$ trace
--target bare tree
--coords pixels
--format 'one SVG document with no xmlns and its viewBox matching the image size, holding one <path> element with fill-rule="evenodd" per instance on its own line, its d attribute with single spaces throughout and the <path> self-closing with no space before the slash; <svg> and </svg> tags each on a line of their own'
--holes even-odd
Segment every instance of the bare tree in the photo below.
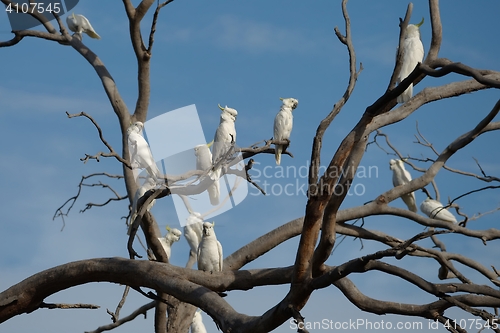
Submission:
<svg viewBox="0 0 500 333">
<path fill-rule="evenodd" d="M 396 85 L 397 75 L 401 67 L 401 54 L 398 54 L 392 75 L 388 75 L 387 89 L 375 102 L 367 107 L 357 123 L 345 137 L 328 161 L 324 173 L 320 171 L 324 135 L 351 96 L 363 68 L 356 58 L 346 0 L 341 7 L 345 23 L 344 32 L 335 27 L 336 38 L 346 47 L 349 59 L 349 75 L 346 90 L 319 124 L 313 140 L 308 178 L 308 197 L 304 215 L 284 224 L 247 244 L 225 258 L 223 272 L 209 273 L 171 265 L 158 239 L 161 235 L 155 217 L 145 208 L 154 200 L 182 193 L 171 188 L 179 179 L 196 179 L 187 194 L 204 192 L 211 184 L 206 174 L 194 171 L 176 178 L 167 174 L 169 186 L 149 191 L 138 200 L 138 216 L 132 221 L 128 247 L 130 258 L 91 259 L 68 263 L 33 275 L 0 293 L 0 323 L 17 315 L 43 308 L 93 308 L 91 304 L 46 304 L 45 299 L 56 292 L 86 283 L 104 281 L 126 285 L 145 295 L 145 304 L 128 316 L 120 318 L 121 302 L 115 312 L 110 312 L 112 323 L 94 330 L 100 332 L 120 326 L 153 308 L 155 312 L 155 332 L 187 332 L 196 308 L 200 308 L 209 315 L 223 332 L 269 332 L 293 318 L 300 332 L 306 332 L 302 310 L 314 292 L 327 287 L 339 289 L 352 303 L 363 311 L 378 314 L 394 314 L 431 319 L 440 322 L 451 332 L 464 332 L 469 327 L 462 327 L 445 314 L 448 309 L 457 308 L 488 323 L 493 331 L 499 332 L 497 309 L 500 305 L 499 274 L 493 264 L 490 269 L 463 254 L 447 252 L 445 243 L 436 236 L 446 233 L 480 239 L 485 245 L 500 238 L 500 229 L 468 229 L 468 223 L 479 216 L 466 216 L 456 200 L 479 191 L 499 188 L 499 178 L 485 173 L 478 162 L 480 172 L 476 174 L 455 169 L 446 164 L 449 159 L 480 136 L 494 134 L 500 127 L 500 122 L 493 121 L 500 110 L 500 101 L 486 109 L 477 109 L 478 120 L 465 132 L 453 140 L 440 152 L 419 131 L 418 142 L 428 148 L 431 157 L 406 156 L 380 129 L 404 120 L 426 104 L 484 89 L 500 88 L 500 72 L 475 68 L 438 56 L 442 40 L 442 29 L 438 0 L 429 0 L 432 35 L 431 45 L 425 58 L 404 81 Z M 136 121 L 146 122 L 151 92 L 150 72 L 157 23 L 160 13 L 173 0 L 162 2 L 143 0 L 135 7 L 130 0 L 123 0 L 138 70 L 138 96 L 133 112 L 129 111 L 108 69 L 96 54 L 75 35 L 71 35 L 59 16 L 54 13 L 57 26 L 45 21 L 35 12 L 30 15 L 41 21 L 46 31 L 28 30 L 13 31 L 14 36 L 10 41 L 0 42 L 0 47 L 14 47 L 28 37 L 40 38 L 71 47 L 87 60 L 99 77 L 120 126 L 122 146 L 121 154 L 111 146 L 96 121 L 85 112 L 67 117 L 84 116 L 94 124 L 107 151 L 83 157 L 84 162 L 112 157 L 122 165 L 123 175 L 100 173 L 82 177 L 78 194 L 58 209 L 55 216 L 65 217 L 77 199 L 83 186 L 99 186 L 111 191 L 114 196 L 104 203 L 88 203 L 85 209 L 127 199 L 132 203 L 137 187 L 131 166 L 127 140 L 127 128 Z M 420 175 L 408 183 L 381 193 L 372 201 L 357 207 L 340 209 L 355 179 L 358 166 L 368 148 L 375 149 L 373 143 L 400 159 Z M 403 195 L 423 188 L 432 183 L 438 191 L 434 181 L 438 172 L 443 169 L 464 177 L 474 177 L 479 183 L 477 189 L 449 201 L 447 207 L 453 207 L 463 219 L 459 225 L 425 217 L 405 209 L 392 207 L 390 203 Z M 400 303 L 370 298 L 358 290 L 349 275 L 377 271 L 408 282 L 434 299 L 426 304 Z M 220 293 L 274 285 L 287 285 L 290 289 L 280 302 L 256 316 L 239 313 L 222 297 Z M 400 239 L 387 233 L 348 223 L 376 215 L 391 215 L 430 228 L 407 239 Z M 380 243 L 385 249 L 333 266 L 325 264 L 334 251 L 338 235 L 360 240 Z M 295 262 L 292 266 L 244 270 L 244 266 L 296 236 L 300 237 Z M 384 260 L 389 258 L 404 259 L 415 257 L 441 265 L 438 276 L 442 280 L 457 278 L 454 282 L 440 283 L 429 281 L 409 270 Z M 245 161 L 245 169 L 233 171 L 252 186 L 258 186 L 251 178 L 252 163 L 263 154 L 274 154 L 273 143 L 286 143 L 265 139 L 263 145 L 231 150 L 227 157 L 231 162 L 232 153 L 240 151 Z M 411 84 L 417 85 L 422 79 L 442 77 L 455 73 L 458 81 L 423 89 L 406 103 L 398 105 L 395 99 Z M 135 234 L 140 227 L 156 260 L 136 260 L 139 256 L 135 249 Z M 89 184 L 83 182 L 94 177 L 120 178 L 124 180 L 126 194 L 121 195 L 107 184 L 100 182 Z M 400 20 L 400 47 L 414 7 L 409 4 L 404 19 Z M 487 279 L 488 283 L 472 280 L 455 262 Z M 422 246 L 416 243 L 430 237 L 439 249 Z M 154 11 L 150 24 L 144 19 L 149 11 Z M 11 0 L 1 0 L 6 5 L 13 5 Z M 144 292 L 142 288 L 149 288 L 157 292 Z"/>
</svg>

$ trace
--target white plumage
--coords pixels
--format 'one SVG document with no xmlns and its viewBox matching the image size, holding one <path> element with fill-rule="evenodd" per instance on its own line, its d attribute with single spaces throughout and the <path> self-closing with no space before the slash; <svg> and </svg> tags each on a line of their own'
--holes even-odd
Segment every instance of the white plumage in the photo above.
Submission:
<svg viewBox="0 0 500 333">
<path fill-rule="evenodd" d="M 196 158 L 196 166 L 197 170 L 208 171 L 212 166 L 212 154 L 209 149 L 210 144 L 197 145 L 194 149 Z M 220 190 L 220 184 L 219 180 L 214 180 L 213 184 L 208 187 L 207 190 L 210 200 L 211 204 L 215 206 L 219 204 Z M 208 174 L 212 175 L 212 171 Z"/>
<path fill-rule="evenodd" d="M 420 210 L 429 217 L 433 219 L 444 221 L 446 222 L 457 223 L 457 221 L 454 215 L 446 209 L 444 207 L 440 202 L 431 198 L 425 188 L 422 190 L 427 194 L 427 198 L 422 202 L 420 206 Z"/>
<path fill-rule="evenodd" d="M 201 215 L 197 212 L 192 212 L 187 219 L 187 223 L 184 227 L 184 234 L 187 241 L 194 256 L 197 256 L 198 250 L 199 245 L 202 240 L 203 234 L 203 219 Z"/>
<path fill-rule="evenodd" d="M 223 254 L 222 247 L 220 243 L 217 239 L 213 228 L 214 224 L 207 222 L 203 222 L 203 235 L 202 240 L 199 245 L 198 252 L 198 269 L 207 272 L 215 272 L 222 271 L 223 267 Z"/>
<path fill-rule="evenodd" d="M 135 219 L 137 215 L 137 203 L 140 198 L 148 191 L 155 188 L 156 184 L 154 180 L 150 177 L 147 177 L 143 184 L 136 192 L 133 200 L 132 207 L 132 215 L 130 220 L 132 224 Z M 151 203 L 148 205 L 147 210 L 148 212 L 153 207 L 157 199 L 153 199 Z"/>
<path fill-rule="evenodd" d="M 397 82 L 398 84 L 406 78 L 415 68 L 418 63 L 423 61 L 424 53 L 424 49 L 420 37 L 419 27 L 423 24 L 424 20 L 423 20 L 418 24 L 409 24 L 407 27 L 402 47 L 402 65 Z M 400 95 L 396 98 L 398 103 L 406 103 L 413 95 L 413 84 L 410 84 L 408 88 Z"/>
<path fill-rule="evenodd" d="M 207 331 L 202 321 L 201 311 L 196 311 L 193 318 L 191 325 L 191 333 L 207 333 Z"/>
<path fill-rule="evenodd" d="M 393 186 L 395 187 L 409 183 L 412 179 L 410 173 L 405 169 L 403 160 L 397 160 L 391 159 L 389 163 L 390 163 L 390 168 L 393 172 L 393 176 L 392 180 L 393 182 Z M 417 212 L 416 200 L 414 192 L 402 195 L 401 198 L 407 206 L 409 210 L 413 212 Z"/>
<path fill-rule="evenodd" d="M 171 247 L 173 243 L 179 241 L 181 235 L 182 235 L 181 231 L 175 228 L 172 229 L 167 226 L 167 232 L 165 236 L 166 237 L 159 237 L 158 239 L 162 245 L 164 249 L 168 259 L 170 260 L 171 252 Z"/>
<path fill-rule="evenodd" d="M 128 143 L 130 155 L 131 164 L 132 168 L 145 168 L 149 175 L 158 183 L 161 177 L 161 173 L 158 168 L 153 157 L 148 144 L 142 135 L 143 123 L 141 122 L 136 122 L 130 126 L 127 131 L 128 139 Z"/>
<path fill-rule="evenodd" d="M 298 100 L 291 98 L 280 98 L 283 102 L 280 110 L 277 114 L 274 121 L 274 140 L 289 140 L 293 125 L 293 116 L 292 112 L 298 105 Z M 286 145 L 275 145 L 275 156 L 276 164 L 280 165 L 282 151 L 286 149 Z"/>
<path fill-rule="evenodd" d="M 214 141 L 212 151 L 212 164 L 216 164 L 229 150 L 231 146 L 231 143 L 236 142 L 236 136 L 235 123 L 237 115 L 238 114 L 236 110 L 228 107 L 222 108 L 219 104 L 219 107 L 222 111 L 220 117 L 220 122 L 218 127 L 214 136 Z M 211 179 L 217 180 L 221 177 L 221 166 L 214 168 L 214 173 Z"/>
<path fill-rule="evenodd" d="M 81 36 L 82 32 L 86 33 L 89 37 L 96 39 L 100 39 L 100 37 L 95 31 L 89 21 L 85 16 L 81 15 L 76 15 L 73 13 L 72 15 L 68 15 L 66 19 L 67 24 L 69 29 L 77 34 Z"/>
</svg>

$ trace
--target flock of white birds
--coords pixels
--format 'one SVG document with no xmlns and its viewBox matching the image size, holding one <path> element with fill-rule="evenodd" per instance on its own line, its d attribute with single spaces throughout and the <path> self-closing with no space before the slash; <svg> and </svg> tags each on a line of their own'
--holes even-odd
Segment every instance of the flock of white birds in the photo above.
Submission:
<svg viewBox="0 0 500 333">
<path fill-rule="evenodd" d="M 208 172 L 208 176 L 213 182 L 207 189 L 211 204 L 215 206 L 220 203 L 220 179 L 223 169 L 231 158 L 234 145 L 236 141 L 236 134 L 235 123 L 238 113 L 235 109 L 218 105 L 221 111 L 219 126 L 216 131 L 212 143 L 194 146 L 194 153 L 196 157 L 196 169 Z M 222 245 L 217 239 L 214 228 L 215 223 L 204 222 L 201 213 L 191 212 L 184 229 L 184 235 L 190 246 L 190 255 L 196 258 L 198 269 L 212 274 L 223 270 L 223 256 Z M 146 169 L 147 177 L 134 196 L 131 212 L 131 223 L 137 216 L 137 202 L 145 193 L 165 184 L 164 177 L 157 166 L 148 144 L 142 134 L 144 123 L 136 122 L 127 129 L 128 145 L 132 169 Z M 423 59 L 424 54 L 423 45 L 420 39 L 419 27 L 423 24 L 423 18 L 420 24 L 408 24 L 402 47 L 402 68 L 398 77 L 398 84 L 406 78 Z M 281 156 L 288 146 L 293 125 L 293 116 L 292 111 L 298 107 L 298 100 L 293 98 L 281 98 L 282 105 L 274 120 L 274 140 L 285 144 L 275 144 L 275 159 L 278 166 L 281 162 Z M 457 223 L 456 218 L 438 201 L 432 199 L 424 188 L 428 196 L 420 206 L 421 211 L 431 218 L 448 222 Z M 87 18 L 74 13 L 66 18 L 67 26 L 82 41 L 82 32 L 92 38 L 100 39 Z M 393 172 L 393 187 L 404 185 L 412 180 L 410 173 L 404 168 L 404 161 L 391 159 L 390 168 Z M 167 227 L 167 234 L 159 240 L 170 260 L 172 243 L 179 241 L 182 234 L 180 230 Z M 207 333 L 202 320 L 201 314 L 198 310 L 194 315 L 191 327 L 191 333 Z M 410 211 L 417 212 L 415 196 L 413 192 L 400 196 Z M 412 83 L 397 99 L 397 103 L 406 103 L 413 95 Z M 153 206 L 155 199 L 147 207 L 148 212 Z"/>
<path fill-rule="evenodd" d="M 206 190 L 209 196 L 210 202 L 214 207 L 220 203 L 220 186 L 219 181 L 224 169 L 233 157 L 236 134 L 235 123 L 238 111 L 229 107 L 223 107 L 219 105 L 221 111 L 220 122 L 211 143 L 194 146 L 194 154 L 196 158 L 196 170 L 205 171 L 212 182 Z M 190 258 L 195 258 L 199 270 L 212 273 L 223 271 L 223 252 L 221 243 L 217 239 L 214 228 L 215 223 L 204 222 L 202 214 L 189 210 L 190 214 L 184 227 L 184 235 L 190 246 Z M 146 173 L 146 178 L 135 194 L 132 205 L 130 223 L 134 221 L 138 213 L 138 201 L 148 191 L 165 186 L 165 178 L 158 168 L 149 146 L 142 133 L 144 126 L 143 122 L 135 122 L 127 129 L 127 138 L 131 164 L 136 178 L 138 180 L 138 169 L 144 169 Z M 293 124 L 293 117 L 292 112 L 298 105 L 298 100 L 291 98 L 279 98 L 283 101 L 281 108 L 275 118 L 274 125 L 274 141 L 288 141 L 286 145 L 276 143 L 276 163 L 280 165 L 281 153 L 285 151 L 289 143 Z M 172 244 L 180 240 L 182 234 L 179 229 L 167 227 L 167 234 L 163 237 L 158 238 L 170 260 Z M 191 332 L 206 332 L 199 311 L 193 318 Z M 155 199 L 147 206 L 147 212 L 153 207 Z M 188 262 L 187 267 L 191 267 Z"/>
</svg>

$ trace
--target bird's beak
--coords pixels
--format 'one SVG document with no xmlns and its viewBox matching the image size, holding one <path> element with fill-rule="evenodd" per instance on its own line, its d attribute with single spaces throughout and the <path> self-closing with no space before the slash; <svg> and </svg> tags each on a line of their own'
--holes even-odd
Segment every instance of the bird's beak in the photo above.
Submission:
<svg viewBox="0 0 500 333">
<path fill-rule="evenodd" d="M 218 106 L 223 112 L 224 110 L 224 108 L 220 106 L 222 105 L 218 104 Z"/>
<path fill-rule="evenodd" d="M 171 229 L 167 224 L 166 229 L 166 230 L 170 232 Z"/>
<path fill-rule="evenodd" d="M 420 23 L 416 24 L 417 27 L 420 27 L 424 22 L 424 17 L 423 17 Z"/>
<path fill-rule="evenodd" d="M 282 97 L 278 98 L 282 101 L 283 101 L 283 98 Z"/>
<path fill-rule="evenodd" d="M 214 141 L 213 139 L 211 142 L 207 144 L 208 149 L 209 148 L 213 145 Z"/>
</svg>

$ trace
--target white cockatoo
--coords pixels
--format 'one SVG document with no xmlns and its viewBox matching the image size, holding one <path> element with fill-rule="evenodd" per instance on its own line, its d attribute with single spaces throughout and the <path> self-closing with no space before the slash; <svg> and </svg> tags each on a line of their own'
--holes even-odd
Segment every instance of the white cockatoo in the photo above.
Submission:
<svg viewBox="0 0 500 333">
<path fill-rule="evenodd" d="M 236 136 L 235 123 L 237 115 L 238 114 L 236 110 L 228 107 L 222 108 L 219 104 L 218 106 L 222 111 L 220 117 L 220 122 L 218 127 L 214 136 L 214 141 L 212 149 L 212 164 L 217 164 L 222 157 L 228 152 L 230 148 L 232 143 L 236 142 Z M 215 180 L 219 179 L 221 175 L 221 166 L 217 167 L 214 167 L 214 172 L 211 178 Z"/>
<path fill-rule="evenodd" d="M 409 24 L 407 27 L 404 38 L 402 48 L 402 59 L 401 57 L 402 65 L 397 81 L 398 85 L 402 81 L 414 70 L 418 63 L 423 61 L 424 53 L 423 45 L 421 41 L 419 27 L 424 23 L 424 18 L 419 24 Z M 398 103 L 406 103 L 413 95 L 413 84 L 410 84 L 408 88 L 400 95 L 396 98 Z"/>
<path fill-rule="evenodd" d="M 212 154 L 209 148 L 213 143 L 213 140 L 212 143 L 206 144 L 198 145 L 194 148 L 194 152 L 196 157 L 196 169 L 204 171 L 210 170 L 212 166 Z M 219 180 L 214 180 L 213 184 L 208 187 L 207 190 L 211 204 L 215 206 L 219 204 L 220 190 L 220 184 Z M 212 172 L 209 173 L 212 174 Z"/>
<path fill-rule="evenodd" d="M 274 140 L 289 140 L 293 125 L 293 116 L 292 112 L 298 105 L 298 100 L 291 98 L 279 98 L 283 102 L 280 110 L 277 114 L 274 121 Z M 276 164 L 280 165 L 282 151 L 286 150 L 286 145 L 275 145 L 275 156 Z"/>
<path fill-rule="evenodd" d="M 130 221 L 132 224 L 135 219 L 137 215 L 138 211 L 137 210 L 137 204 L 139 199 L 148 191 L 155 188 L 156 185 L 155 180 L 148 176 L 144 182 L 141 187 L 139 187 L 134 196 L 132 206 L 132 213 Z M 153 207 L 157 199 L 153 199 L 151 203 L 148 205 L 147 210 L 148 212 Z"/>
<path fill-rule="evenodd" d="M 409 183 L 412 179 L 410 173 L 405 168 L 403 160 L 397 160 L 391 159 L 389 163 L 390 163 L 390 168 L 393 172 L 392 182 L 394 187 L 395 187 Z M 407 206 L 409 210 L 413 212 L 417 212 L 416 200 L 414 192 L 402 195 L 401 198 Z"/>
<path fill-rule="evenodd" d="M 181 231 L 175 228 L 171 228 L 168 226 L 166 227 L 167 231 L 165 237 L 158 237 L 158 239 L 162 245 L 164 249 L 168 259 L 170 260 L 171 252 L 171 247 L 173 243 L 179 241 L 182 234 Z"/>
<path fill-rule="evenodd" d="M 158 168 L 156 164 L 148 144 L 142 135 L 142 131 L 144 126 L 142 122 L 136 122 L 130 126 L 127 131 L 128 139 L 128 144 L 130 155 L 131 164 L 132 168 L 145 168 L 148 174 L 158 183 L 161 177 L 161 173 Z"/>
<path fill-rule="evenodd" d="M 426 193 L 427 197 L 420 205 L 420 210 L 429 217 L 433 219 L 444 221 L 446 222 L 457 223 L 457 221 L 454 215 L 446 209 L 444 207 L 440 202 L 431 198 L 427 190 L 424 188 L 421 190 Z"/>
<path fill-rule="evenodd" d="M 67 24 L 69 29 L 77 34 L 81 36 L 82 32 L 86 33 L 89 37 L 96 39 L 100 39 L 100 37 L 95 31 L 89 21 L 85 16 L 77 14 L 75 16 L 74 12 L 72 15 L 68 15 L 66 19 Z"/>
<path fill-rule="evenodd" d="M 214 229 L 213 230 L 214 223 L 204 222 L 203 225 L 203 236 L 198 248 L 198 270 L 202 270 L 206 272 L 217 272 L 222 271 L 223 267 L 223 252 L 221 244 L 217 239 Z"/>
<path fill-rule="evenodd" d="M 207 333 L 207 331 L 203 323 L 202 318 L 201 311 L 199 310 L 195 312 L 191 325 L 191 333 Z"/>
<path fill-rule="evenodd" d="M 186 240 L 187 240 L 191 250 L 195 256 L 197 256 L 198 248 L 203 236 L 203 219 L 200 213 L 196 212 L 191 212 L 189 217 L 188 217 L 186 222 L 186 226 L 184 226 L 184 233 Z"/>
</svg>

